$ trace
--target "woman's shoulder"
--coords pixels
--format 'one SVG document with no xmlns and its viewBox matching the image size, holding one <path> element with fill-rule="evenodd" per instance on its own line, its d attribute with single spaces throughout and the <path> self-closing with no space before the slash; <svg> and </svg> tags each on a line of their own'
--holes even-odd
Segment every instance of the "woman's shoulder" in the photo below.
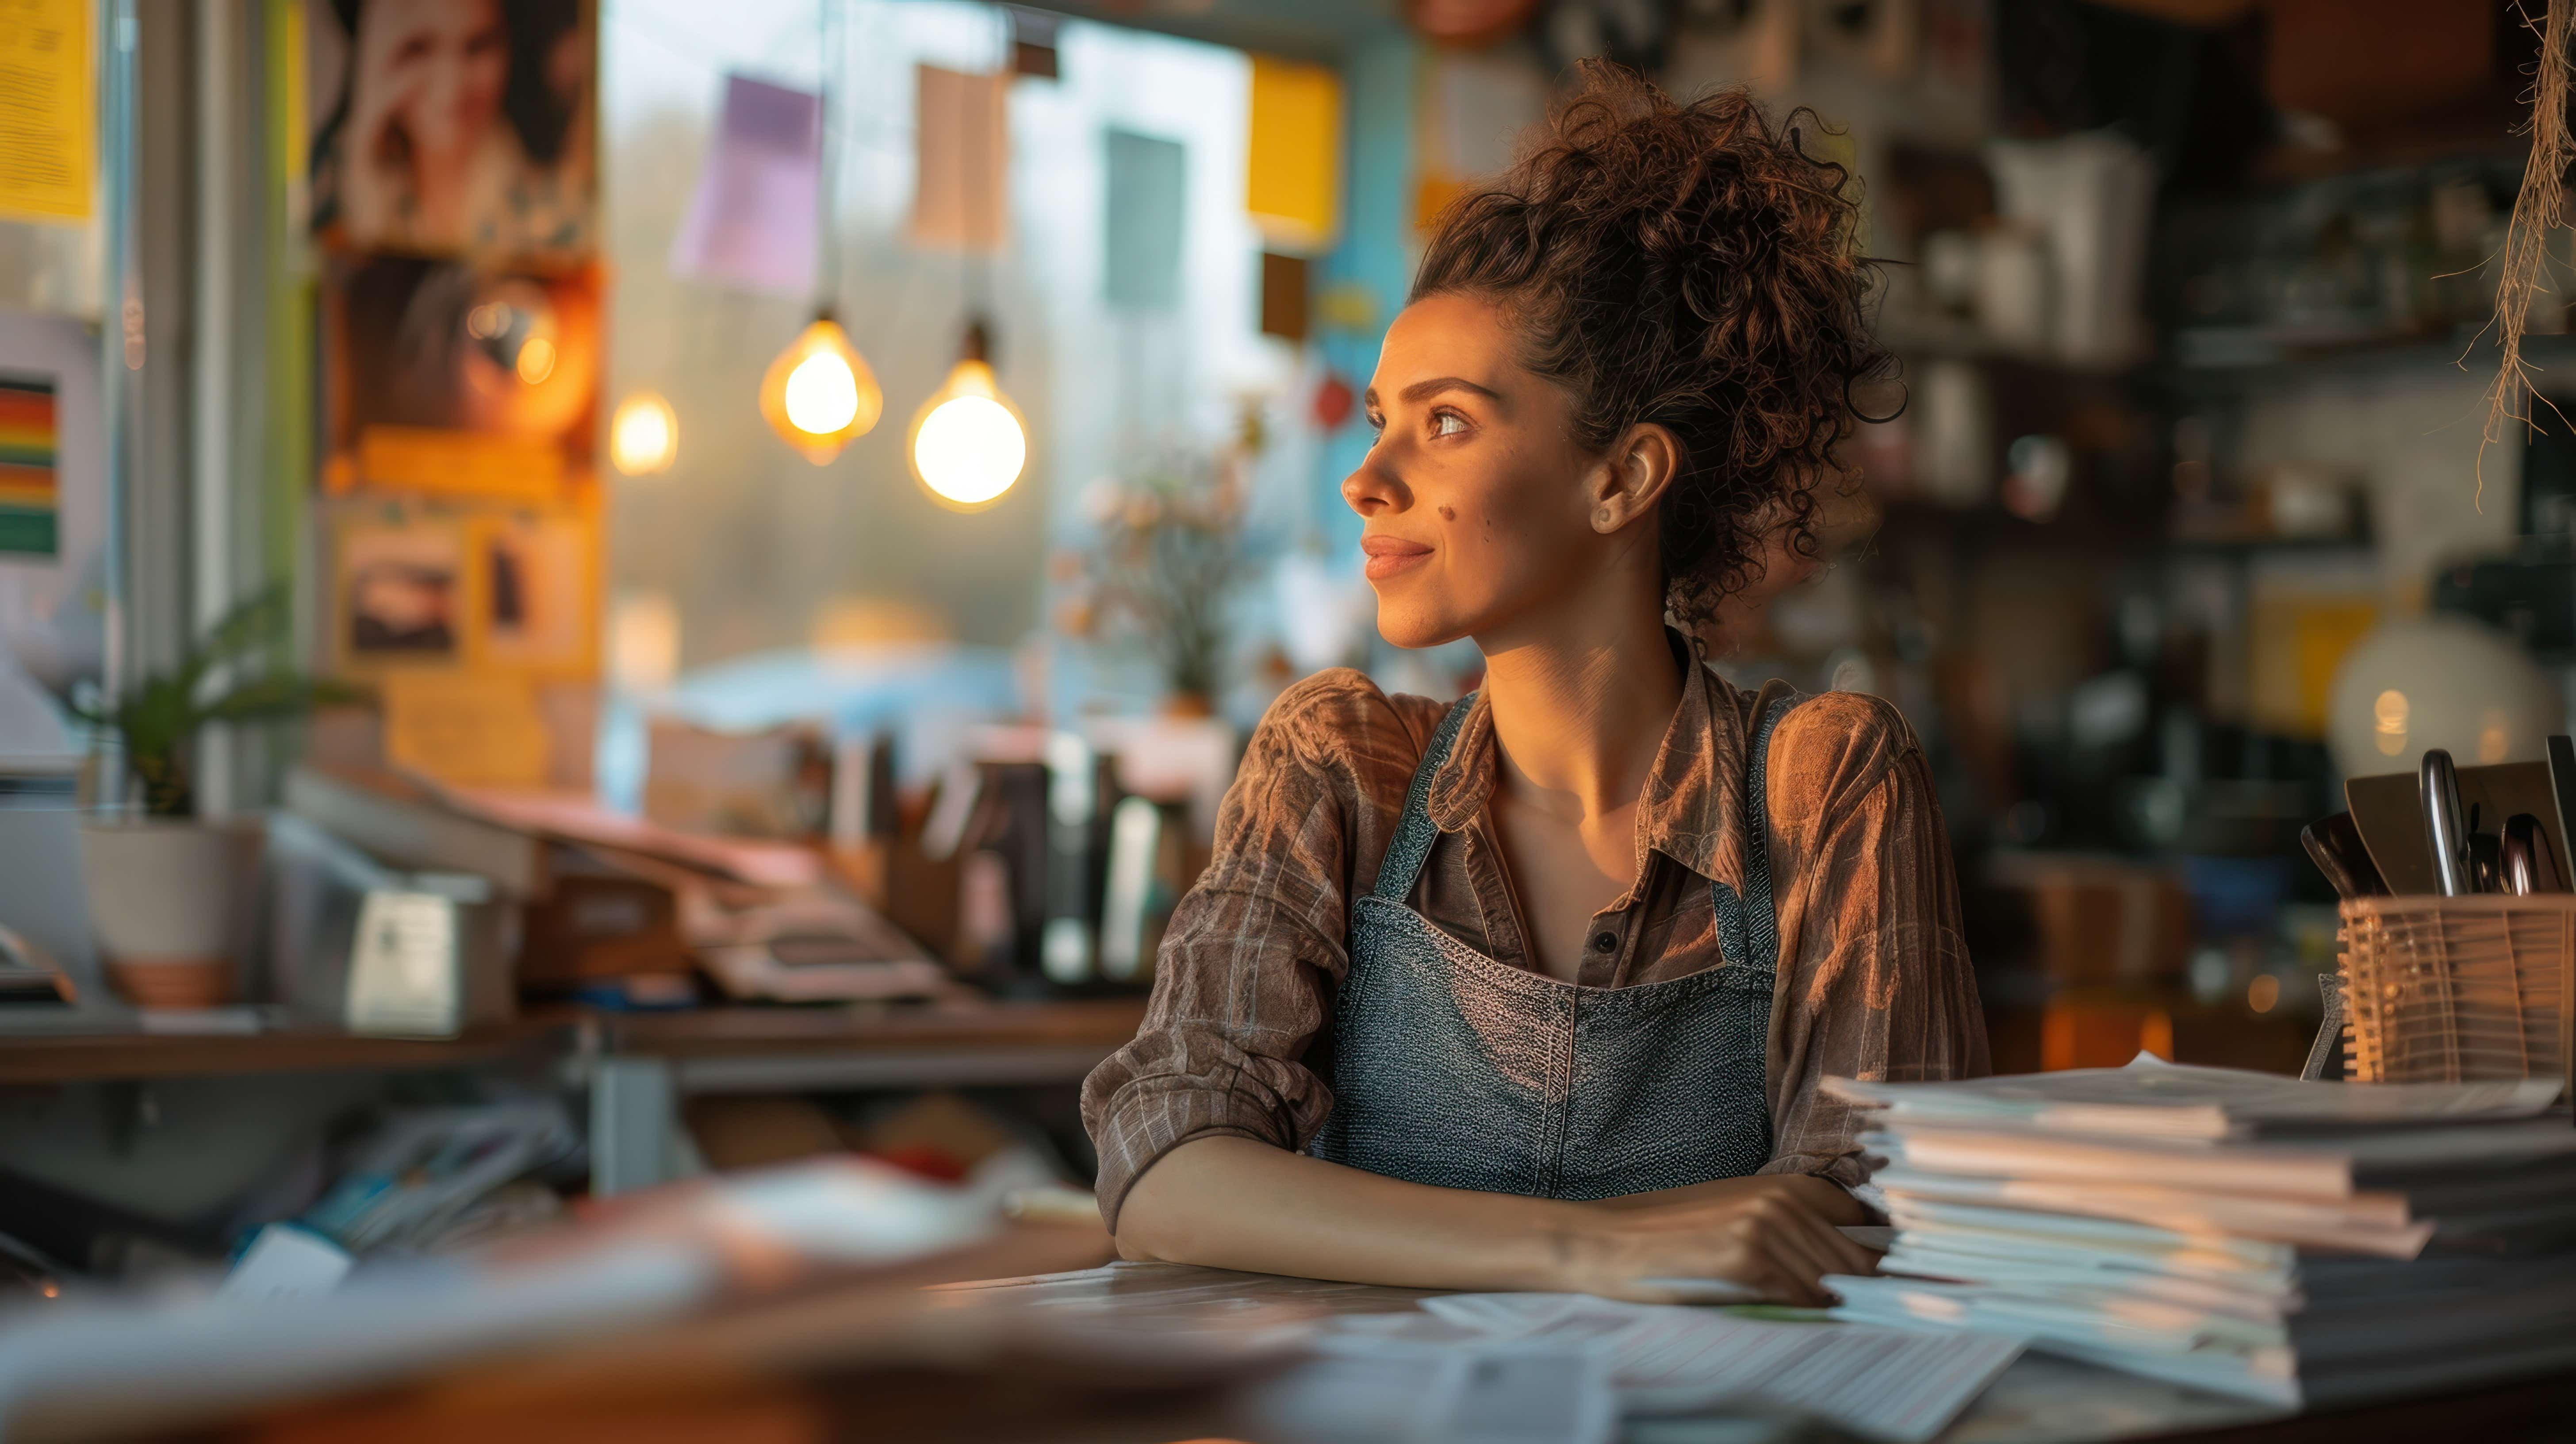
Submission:
<svg viewBox="0 0 2576 1444">
<path fill-rule="evenodd" d="M 1410 694 L 1388 692 L 1365 673 L 1345 666 L 1319 671 L 1291 685 L 1270 704 L 1255 733 L 1254 747 L 1293 754 L 1311 761 L 1338 761 L 1396 753 L 1418 759 L 1423 744 L 1449 704 Z"/>
<path fill-rule="evenodd" d="M 1918 740 L 1900 710 L 1888 700 L 1865 692 L 1830 691 L 1800 698 L 1781 717 L 1774 730 L 1767 760 L 1771 775 L 1769 791 L 1776 807 L 1783 797 L 1807 799 L 1822 809 L 1833 810 L 1837 802 L 1857 797 L 1881 783 L 1904 757 L 1920 749 Z"/>
<path fill-rule="evenodd" d="M 1915 736 L 1901 711 L 1889 700 L 1866 692 L 1830 691 L 1802 696 L 1782 716 L 1776 732 L 1782 737 L 1810 746 L 1832 746 L 1874 753 L 1895 753 L 1918 745 Z"/>
</svg>

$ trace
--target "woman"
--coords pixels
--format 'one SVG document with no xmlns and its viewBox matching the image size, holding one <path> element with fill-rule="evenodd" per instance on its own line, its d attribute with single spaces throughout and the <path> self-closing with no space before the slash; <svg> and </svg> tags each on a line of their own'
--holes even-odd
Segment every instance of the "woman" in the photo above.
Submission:
<svg viewBox="0 0 2576 1444">
<path fill-rule="evenodd" d="M 1318 674 L 1283 694 L 1257 731 L 1223 810 L 1214 862 L 1172 919 L 1143 1030 L 1086 1081 L 1085 1120 L 1101 1154 L 1100 1201 L 1124 1256 L 1386 1284 L 1475 1289 L 1562 1289 L 1651 1301 L 1685 1296 L 1673 1281 L 1725 1279 L 1781 1302 L 1821 1302 L 1820 1276 L 1871 1265 L 1833 1226 L 1867 1219 L 1852 1115 L 1817 1090 L 1824 1077 L 1943 1078 L 1984 1072 L 1987 1054 L 1936 805 L 1920 748 L 1895 710 L 1865 695 L 1740 694 L 1705 667 L 1688 632 L 1798 571 L 1811 553 L 1812 479 L 1833 474 L 1854 382 L 1884 369 L 1863 317 L 1871 273 L 1850 249 L 1855 207 L 1840 168 L 1811 161 L 1740 92 L 1678 106 L 1624 74 L 1595 68 L 1540 150 L 1443 217 L 1365 399 L 1379 438 L 1342 490 L 1359 515 L 1383 636 L 1407 648 L 1472 637 L 1487 660 L 1482 688 L 1455 706 L 1385 693 L 1348 669 Z"/>
</svg>

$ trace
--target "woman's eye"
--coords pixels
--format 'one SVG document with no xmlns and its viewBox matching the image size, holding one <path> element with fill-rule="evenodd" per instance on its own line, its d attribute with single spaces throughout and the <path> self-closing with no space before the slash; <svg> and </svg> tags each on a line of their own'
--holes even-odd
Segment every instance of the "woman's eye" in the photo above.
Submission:
<svg viewBox="0 0 2576 1444">
<path fill-rule="evenodd" d="M 1370 414 L 1364 417 L 1365 422 L 1373 434 L 1382 434 L 1385 426 L 1385 419 L 1382 415 Z"/>
<path fill-rule="evenodd" d="M 1435 437 L 1461 433 L 1468 429 L 1466 420 L 1457 413 L 1444 411 L 1434 414 L 1432 432 Z"/>
</svg>

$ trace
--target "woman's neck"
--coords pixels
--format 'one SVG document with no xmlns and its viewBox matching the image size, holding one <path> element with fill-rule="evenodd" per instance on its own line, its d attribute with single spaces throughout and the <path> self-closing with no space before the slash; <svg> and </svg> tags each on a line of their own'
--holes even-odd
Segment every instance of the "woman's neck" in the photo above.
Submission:
<svg viewBox="0 0 2576 1444">
<path fill-rule="evenodd" d="M 1637 802 L 1680 698 L 1684 677 L 1668 644 L 1659 609 L 1634 605 L 1610 608 L 1569 607 L 1485 646 L 1485 691 L 1507 787 L 1516 801 L 1575 823 L 1618 811 Z"/>
</svg>

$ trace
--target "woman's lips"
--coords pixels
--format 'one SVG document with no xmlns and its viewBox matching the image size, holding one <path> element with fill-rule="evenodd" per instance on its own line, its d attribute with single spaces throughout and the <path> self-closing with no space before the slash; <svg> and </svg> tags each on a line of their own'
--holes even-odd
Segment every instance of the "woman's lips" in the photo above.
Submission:
<svg viewBox="0 0 2576 1444">
<path fill-rule="evenodd" d="M 1364 572 L 1367 578 L 1373 581 L 1389 578 L 1418 565 L 1431 555 L 1432 549 L 1424 545 L 1389 536 L 1368 536 L 1363 538 L 1362 548 L 1367 557 Z"/>
</svg>

